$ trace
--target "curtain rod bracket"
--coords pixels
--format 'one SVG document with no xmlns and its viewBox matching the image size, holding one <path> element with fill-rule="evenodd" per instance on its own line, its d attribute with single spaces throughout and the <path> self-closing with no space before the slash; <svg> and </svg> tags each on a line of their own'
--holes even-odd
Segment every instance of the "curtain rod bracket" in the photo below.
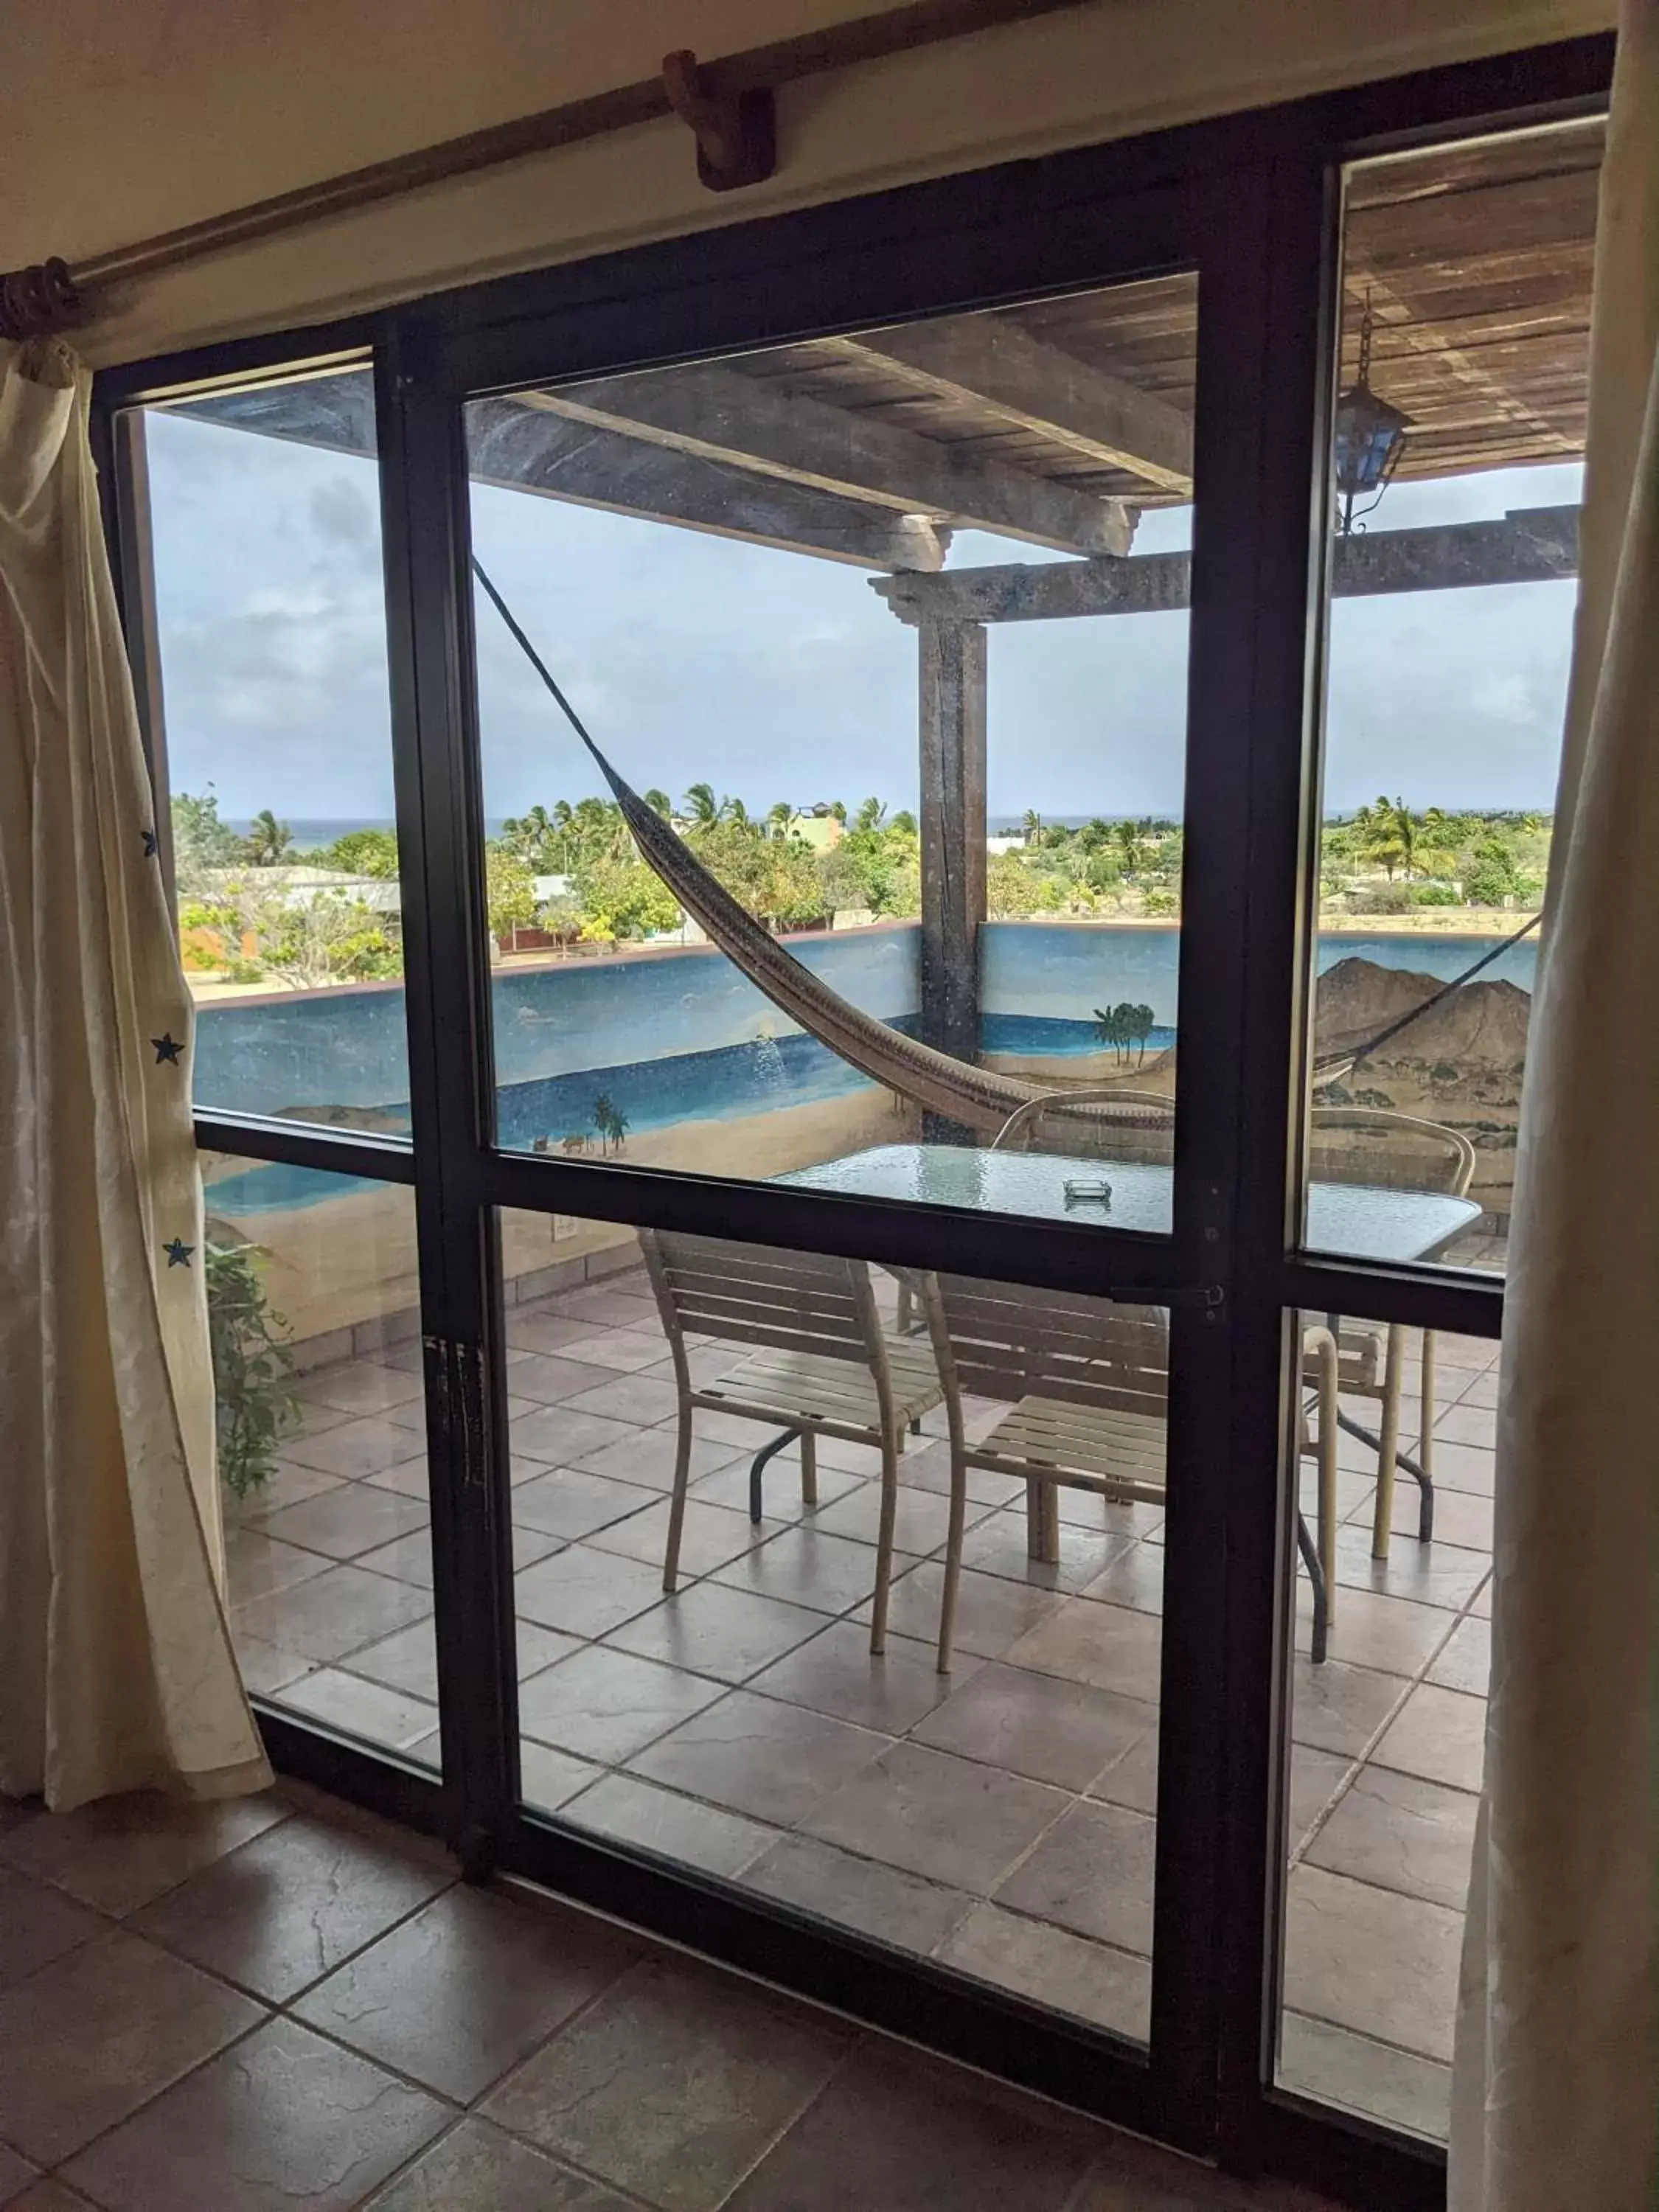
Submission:
<svg viewBox="0 0 1659 2212">
<path fill-rule="evenodd" d="M 663 58 L 662 81 L 672 107 L 693 132 L 696 140 L 698 175 L 703 185 L 712 191 L 726 191 L 757 184 L 772 177 L 776 168 L 775 94 L 769 87 L 722 96 L 710 91 L 693 52 L 678 49 Z"/>
<path fill-rule="evenodd" d="M 0 274 L 0 337 L 16 340 L 50 335 L 71 327 L 77 319 L 82 301 L 66 263 L 54 256 L 43 263 Z"/>
</svg>

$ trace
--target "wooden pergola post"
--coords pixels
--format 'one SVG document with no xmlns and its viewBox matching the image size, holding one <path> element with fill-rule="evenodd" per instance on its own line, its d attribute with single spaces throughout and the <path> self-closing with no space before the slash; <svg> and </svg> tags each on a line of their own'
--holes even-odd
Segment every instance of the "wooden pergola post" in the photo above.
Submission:
<svg viewBox="0 0 1659 2212">
<path fill-rule="evenodd" d="M 921 1008 L 923 1039 L 936 1048 L 971 1064 L 978 1058 L 980 1032 L 978 929 L 986 916 L 987 633 L 981 623 L 924 615 L 918 624 L 920 684 L 920 824 L 921 902 Z"/>
</svg>

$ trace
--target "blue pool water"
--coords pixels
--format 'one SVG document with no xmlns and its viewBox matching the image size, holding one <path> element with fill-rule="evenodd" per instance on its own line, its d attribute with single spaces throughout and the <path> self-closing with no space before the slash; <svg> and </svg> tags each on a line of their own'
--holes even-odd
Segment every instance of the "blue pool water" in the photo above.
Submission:
<svg viewBox="0 0 1659 2212">
<path fill-rule="evenodd" d="M 500 1140 L 514 1150 L 593 1133 L 594 1104 L 606 1096 L 637 1134 L 694 1121 L 727 1121 L 851 1096 L 876 1087 L 787 1019 L 713 949 L 661 957 L 615 957 L 511 971 L 495 981 L 494 1003 Z M 264 1113 L 334 1109 L 371 1127 L 407 1130 L 409 1092 L 402 987 L 386 985 L 206 1006 L 198 1013 L 196 1101 L 205 1108 Z M 1152 1006 L 1156 1024 L 1144 1047 L 1147 1061 L 1174 1043 L 1180 933 L 1174 927 L 1106 927 L 1031 924 L 987 924 L 981 947 L 982 1048 L 989 1054 L 1066 1059 L 1103 1053 L 1091 1009 L 1127 1000 Z M 919 997 L 919 929 L 907 926 L 795 941 L 791 949 L 844 996 L 898 1028 L 915 1031 Z M 210 1187 L 210 1209 L 228 1216 L 287 1210 L 373 1184 L 272 1163 L 252 1166 Z M 1328 934 L 1318 945 L 1321 971 L 1351 956 L 1451 980 L 1491 945 L 1489 938 Z M 1484 975 L 1532 989 L 1537 948 L 1530 939 L 1508 950 Z M 1132 1075 L 1142 1055 L 1131 1050 L 1122 1066 Z"/>
<path fill-rule="evenodd" d="M 229 1218 L 297 1209 L 327 1200 L 383 1188 L 385 1185 L 362 1177 L 310 1169 L 285 1163 L 265 1163 L 222 1177 L 208 1184 L 205 1193 L 206 1212 Z"/>
</svg>

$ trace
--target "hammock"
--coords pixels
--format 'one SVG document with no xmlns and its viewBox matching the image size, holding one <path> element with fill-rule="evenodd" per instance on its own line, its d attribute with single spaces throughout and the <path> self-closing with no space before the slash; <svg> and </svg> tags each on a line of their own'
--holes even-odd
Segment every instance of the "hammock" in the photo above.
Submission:
<svg viewBox="0 0 1659 2212">
<path fill-rule="evenodd" d="M 925 1045 L 849 1003 L 793 957 L 724 887 L 662 816 L 646 804 L 604 757 L 475 555 L 471 568 L 511 634 L 539 676 L 608 783 L 644 860 L 715 945 L 773 1004 L 848 1063 L 874 1081 L 933 1113 L 994 1137 L 1019 1109 L 1042 1100 L 1064 1101 L 1055 1090 L 969 1065 Z M 1167 1115 L 1091 1102 L 1073 1109 L 1095 1121 L 1128 1127 L 1167 1124 Z"/>
</svg>

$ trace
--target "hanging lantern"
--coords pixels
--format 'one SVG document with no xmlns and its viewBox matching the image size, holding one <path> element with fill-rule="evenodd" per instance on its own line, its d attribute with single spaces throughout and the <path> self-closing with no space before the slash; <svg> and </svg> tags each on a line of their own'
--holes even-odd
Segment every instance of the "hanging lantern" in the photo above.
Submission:
<svg viewBox="0 0 1659 2212">
<path fill-rule="evenodd" d="M 1334 483 L 1342 505 L 1338 530 L 1346 536 L 1354 528 L 1357 501 L 1368 500 L 1367 512 L 1376 505 L 1398 465 L 1412 418 L 1376 395 L 1370 383 L 1373 320 L 1368 293 L 1360 332 L 1357 380 L 1337 401 L 1334 430 Z"/>
</svg>

